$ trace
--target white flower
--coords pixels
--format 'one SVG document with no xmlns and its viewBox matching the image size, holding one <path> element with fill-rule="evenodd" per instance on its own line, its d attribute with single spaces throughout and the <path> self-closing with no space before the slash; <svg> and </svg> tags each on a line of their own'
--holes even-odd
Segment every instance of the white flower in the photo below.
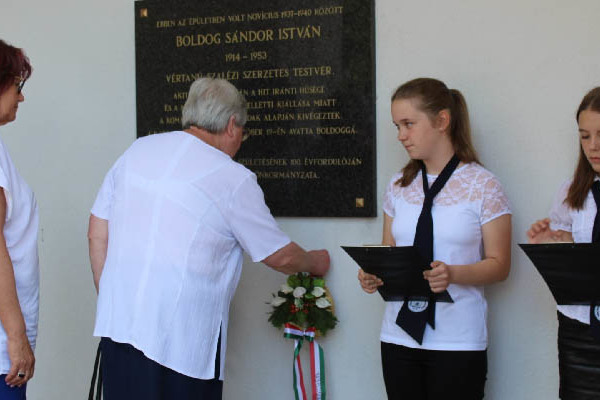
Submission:
<svg viewBox="0 0 600 400">
<path fill-rule="evenodd" d="M 316 297 L 320 297 L 325 294 L 325 290 L 321 287 L 316 287 L 312 290 L 311 294 Z"/>
<path fill-rule="evenodd" d="M 326 298 L 320 298 L 316 300 L 316 303 L 315 303 L 318 308 L 326 308 L 332 305 L 331 304 Z"/>
<path fill-rule="evenodd" d="M 293 296 L 296 298 L 300 298 L 306 293 L 306 289 L 304 287 L 298 286 L 300 287 L 296 287 L 293 291 Z"/>
<path fill-rule="evenodd" d="M 292 288 L 286 284 L 282 284 L 280 288 L 280 291 L 284 293 L 284 294 L 288 294 L 292 292 L 293 290 L 293 288 Z"/>
<path fill-rule="evenodd" d="M 271 305 L 275 307 L 277 307 L 281 305 L 286 302 L 286 299 L 278 296 L 276 298 L 275 296 L 271 302 Z"/>
</svg>

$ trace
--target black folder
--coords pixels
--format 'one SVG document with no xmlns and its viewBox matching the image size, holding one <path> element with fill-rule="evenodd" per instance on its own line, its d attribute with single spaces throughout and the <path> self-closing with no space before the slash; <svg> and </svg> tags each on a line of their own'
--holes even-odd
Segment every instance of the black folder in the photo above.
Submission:
<svg viewBox="0 0 600 400">
<path fill-rule="evenodd" d="M 366 272 L 378 276 L 385 284 L 379 287 L 378 291 L 385 301 L 402 301 L 409 297 L 428 299 L 433 296 L 436 301 L 453 303 L 452 299 L 447 291 L 435 295 L 431 290 L 428 281 L 423 278 L 423 271 L 430 269 L 429 265 L 424 261 L 414 246 L 395 247 L 387 246 L 365 246 L 357 247 L 341 246 L 359 266 Z"/>
<path fill-rule="evenodd" d="M 549 243 L 547 244 L 519 244 L 530 259 L 548 286 L 558 305 L 588 305 L 600 301 L 600 243 Z"/>
</svg>

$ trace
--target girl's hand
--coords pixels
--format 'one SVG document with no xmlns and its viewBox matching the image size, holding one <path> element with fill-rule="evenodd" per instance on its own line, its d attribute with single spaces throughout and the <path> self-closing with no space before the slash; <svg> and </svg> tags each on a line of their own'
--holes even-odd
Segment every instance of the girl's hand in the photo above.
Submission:
<svg viewBox="0 0 600 400">
<path fill-rule="evenodd" d="M 430 265 L 433 269 L 423 272 L 424 279 L 428 280 L 432 292 L 436 293 L 440 293 L 447 289 L 450 283 L 451 277 L 451 271 L 449 266 L 443 262 L 439 261 L 433 261 Z"/>
<path fill-rule="evenodd" d="M 367 293 L 371 294 L 375 292 L 379 286 L 383 286 L 383 281 L 376 276 L 365 272 L 360 268 L 358 274 L 358 279 L 360 283 L 362 289 Z"/>
<path fill-rule="evenodd" d="M 532 244 L 552 243 L 559 242 L 573 242 L 572 234 L 562 230 L 552 230 L 550 227 L 550 218 L 544 218 L 546 219 L 539 220 L 533 223 L 527 233 L 529 243 Z"/>
</svg>

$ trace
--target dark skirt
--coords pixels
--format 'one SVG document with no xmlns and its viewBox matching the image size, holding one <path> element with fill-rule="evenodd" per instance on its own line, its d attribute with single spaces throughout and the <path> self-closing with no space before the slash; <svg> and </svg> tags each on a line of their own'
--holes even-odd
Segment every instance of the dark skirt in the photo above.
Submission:
<svg viewBox="0 0 600 400">
<path fill-rule="evenodd" d="M 101 365 L 103 384 L 103 399 L 108 400 L 168 400 L 172 399 L 183 400 L 221 400 L 223 383 L 218 378 L 218 362 L 216 366 L 216 378 L 209 380 L 202 380 L 186 376 L 159 364 L 148 358 L 140 351 L 128 344 L 118 343 L 108 338 L 102 338 L 100 343 L 102 358 Z"/>
<path fill-rule="evenodd" d="M 560 399 L 565 400 L 600 400 L 600 342 L 594 339 L 591 333 L 590 325 L 585 324 L 567 317 L 558 311 L 559 328 L 558 334 L 559 369 L 560 377 Z"/>
<path fill-rule="evenodd" d="M 480 400 L 484 398 L 484 390 L 487 373 L 487 351 L 443 351 L 418 349 L 382 342 L 381 347 L 382 367 L 388 400 Z"/>
</svg>

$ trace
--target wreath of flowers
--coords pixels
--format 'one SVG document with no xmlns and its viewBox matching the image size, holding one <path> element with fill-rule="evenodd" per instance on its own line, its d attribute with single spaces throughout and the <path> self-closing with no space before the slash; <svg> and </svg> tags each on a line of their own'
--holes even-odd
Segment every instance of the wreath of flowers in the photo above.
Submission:
<svg viewBox="0 0 600 400">
<path fill-rule="evenodd" d="M 314 327 L 320 335 L 325 335 L 329 330 L 334 328 L 338 321 L 334 313 L 333 300 L 323 278 L 311 276 L 307 273 L 298 273 L 289 276 L 286 283 L 281 286 L 277 294 L 272 294 L 273 298 L 270 303 L 273 308 L 268 319 L 275 328 L 282 328 L 285 323 L 292 323 L 304 329 Z"/>
</svg>

